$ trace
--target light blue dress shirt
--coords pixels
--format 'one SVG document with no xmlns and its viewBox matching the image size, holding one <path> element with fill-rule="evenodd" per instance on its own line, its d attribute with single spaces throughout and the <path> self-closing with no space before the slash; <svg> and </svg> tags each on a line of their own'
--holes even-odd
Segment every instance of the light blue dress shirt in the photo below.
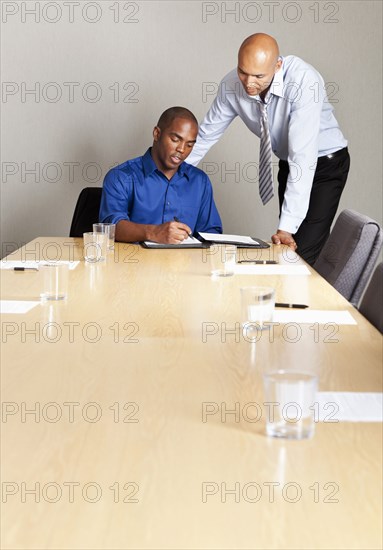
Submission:
<svg viewBox="0 0 383 550">
<path fill-rule="evenodd" d="M 117 224 L 121 220 L 127 220 L 141 224 L 152 224 L 159 225 L 166 222 L 173 221 L 175 216 L 194 231 L 217 233 L 222 233 L 222 223 L 214 202 L 211 183 L 206 173 L 201 170 L 183 162 L 170 180 L 157 168 L 148 149 L 144 156 L 130 160 L 114 168 L 107 173 L 104 180 L 99 218 L 100 222 Z"/>
<path fill-rule="evenodd" d="M 282 57 L 282 67 L 275 75 L 266 99 L 272 149 L 277 158 L 289 161 L 290 170 L 278 228 L 294 234 L 304 219 L 308 210 L 310 194 L 318 157 L 324 156 L 346 147 L 347 143 L 333 114 L 333 108 L 328 100 L 322 77 L 312 66 L 295 56 Z M 197 142 L 186 162 L 196 165 L 219 139 L 236 116 L 240 117 L 252 133 L 260 137 L 260 110 L 258 104 L 261 100 L 259 96 L 249 96 L 245 91 L 235 69 L 224 77 L 220 84 L 218 94 L 200 126 Z"/>
</svg>

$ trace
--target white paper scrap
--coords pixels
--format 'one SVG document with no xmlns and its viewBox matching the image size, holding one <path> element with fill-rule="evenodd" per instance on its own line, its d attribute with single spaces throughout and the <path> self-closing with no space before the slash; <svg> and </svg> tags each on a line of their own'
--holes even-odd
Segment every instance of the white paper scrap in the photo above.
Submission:
<svg viewBox="0 0 383 550">
<path fill-rule="evenodd" d="M 273 317 L 273 322 L 284 323 L 291 323 L 293 322 L 302 324 L 311 323 L 318 323 L 323 324 L 330 323 L 334 323 L 338 325 L 356 325 L 357 323 L 348 310 L 322 310 L 300 309 L 280 309 L 278 308 L 274 310 Z"/>
<path fill-rule="evenodd" d="M 308 268 L 304 265 L 288 264 L 273 264 L 269 265 L 265 264 L 260 265 L 252 264 L 236 264 L 235 269 L 235 273 L 239 275 L 307 275 L 312 275 Z"/>
<path fill-rule="evenodd" d="M 15 260 L 10 261 L 5 259 L 0 262 L 0 269 L 11 270 L 15 268 L 20 268 L 39 269 L 39 265 L 50 264 L 68 264 L 71 271 L 76 268 L 80 262 L 78 261 L 70 261 L 62 260 L 55 262 L 50 262 L 45 260 L 35 261 L 13 261 Z"/>
<path fill-rule="evenodd" d="M 4 300 L 0 300 L 0 314 L 23 314 L 28 312 L 35 307 L 41 303 L 38 301 L 30 301 Z"/>
<path fill-rule="evenodd" d="M 319 405 L 318 409 L 319 413 L 319 421 L 328 422 L 340 421 L 353 422 L 383 422 L 383 393 L 365 392 L 318 392 L 316 396 L 316 401 Z"/>
</svg>

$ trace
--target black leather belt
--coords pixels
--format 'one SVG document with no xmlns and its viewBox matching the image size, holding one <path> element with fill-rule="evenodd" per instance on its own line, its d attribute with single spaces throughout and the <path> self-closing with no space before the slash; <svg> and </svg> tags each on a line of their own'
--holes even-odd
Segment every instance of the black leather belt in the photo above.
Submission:
<svg viewBox="0 0 383 550">
<path fill-rule="evenodd" d="M 348 154 L 348 148 L 346 147 L 330 154 L 324 156 L 318 157 L 318 163 L 322 163 L 320 162 L 333 159 L 338 157 L 345 156 Z M 284 160 L 280 160 L 279 162 L 279 166 L 282 167 L 288 168 L 288 162 Z"/>
<path fill-rule="evenodd" d="M 339 150 L 324 156 L 318 158 L 318 160 L 326 158 L 328 159 L 332 159 L 346 154 L 348 153 L 348 148 L 346 147 Z"/>
</svg>

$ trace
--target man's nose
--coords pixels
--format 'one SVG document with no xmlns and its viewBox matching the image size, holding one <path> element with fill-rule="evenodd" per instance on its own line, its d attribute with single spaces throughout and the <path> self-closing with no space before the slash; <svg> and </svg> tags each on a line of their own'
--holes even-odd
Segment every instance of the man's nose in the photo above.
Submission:
<svg viewBox="0 0 383 550">
<path fill-rule="evenodd" d="M 183 154 L 185 147 L 185 143 L 183 141 L 179 141 L 181 142 L 178 142 L 176 149 L 178 152 L 182 152 Z"/>
</svg>

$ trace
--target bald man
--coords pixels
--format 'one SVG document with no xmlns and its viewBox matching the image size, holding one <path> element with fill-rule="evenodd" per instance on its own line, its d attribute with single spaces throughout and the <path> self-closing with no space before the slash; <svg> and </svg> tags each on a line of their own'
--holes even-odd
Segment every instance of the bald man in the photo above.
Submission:
<svg viewBox="0 0 383 550">
<path fill-rule="evenodd" d="M 163 112 L 153 130 L 153 144 L 143 156 L 127 161 L 109 171 L 104 179 L 99 218 L 100 222 L 116 224 L 116 240 L 123 242 L 138 242 L 147 240 L 164 244 L 180 244 L 194 232 L 222 233 L 222 223 L 214 202 L 211 182 L 204 172 L 184 162 L 192 150 L 198 133 L 198 123 L 193 113 L 183 107 L 172 107 Z"/>
<path fill-rule="evenodd" d="M 350 159 L 346 141 L 333 114 L 333 109 L 328 100 L 321 75 L 312 66 L 295 56 L 280 57 L 278 44 L 274 38 L 266 34 L 258 33 L 248 37 L 241 45 L 238 55 L 238 66 L 224 77 L 220 84 L 218 94 L 200 126 L 196 146 L 186 162 L 196 165 L 219 139 L 236 116 L 240 117 L 252 133 L 261 138 L 261 112 L 266 109 L 272 150 L 279 159 L 278 188 L 280 216 L 276 231 L 271 240 L 276 244 L 286 244 L 299 253 L 309 264 L 313 265 L 328 236 L 349 171 Z"/>
</svg>

